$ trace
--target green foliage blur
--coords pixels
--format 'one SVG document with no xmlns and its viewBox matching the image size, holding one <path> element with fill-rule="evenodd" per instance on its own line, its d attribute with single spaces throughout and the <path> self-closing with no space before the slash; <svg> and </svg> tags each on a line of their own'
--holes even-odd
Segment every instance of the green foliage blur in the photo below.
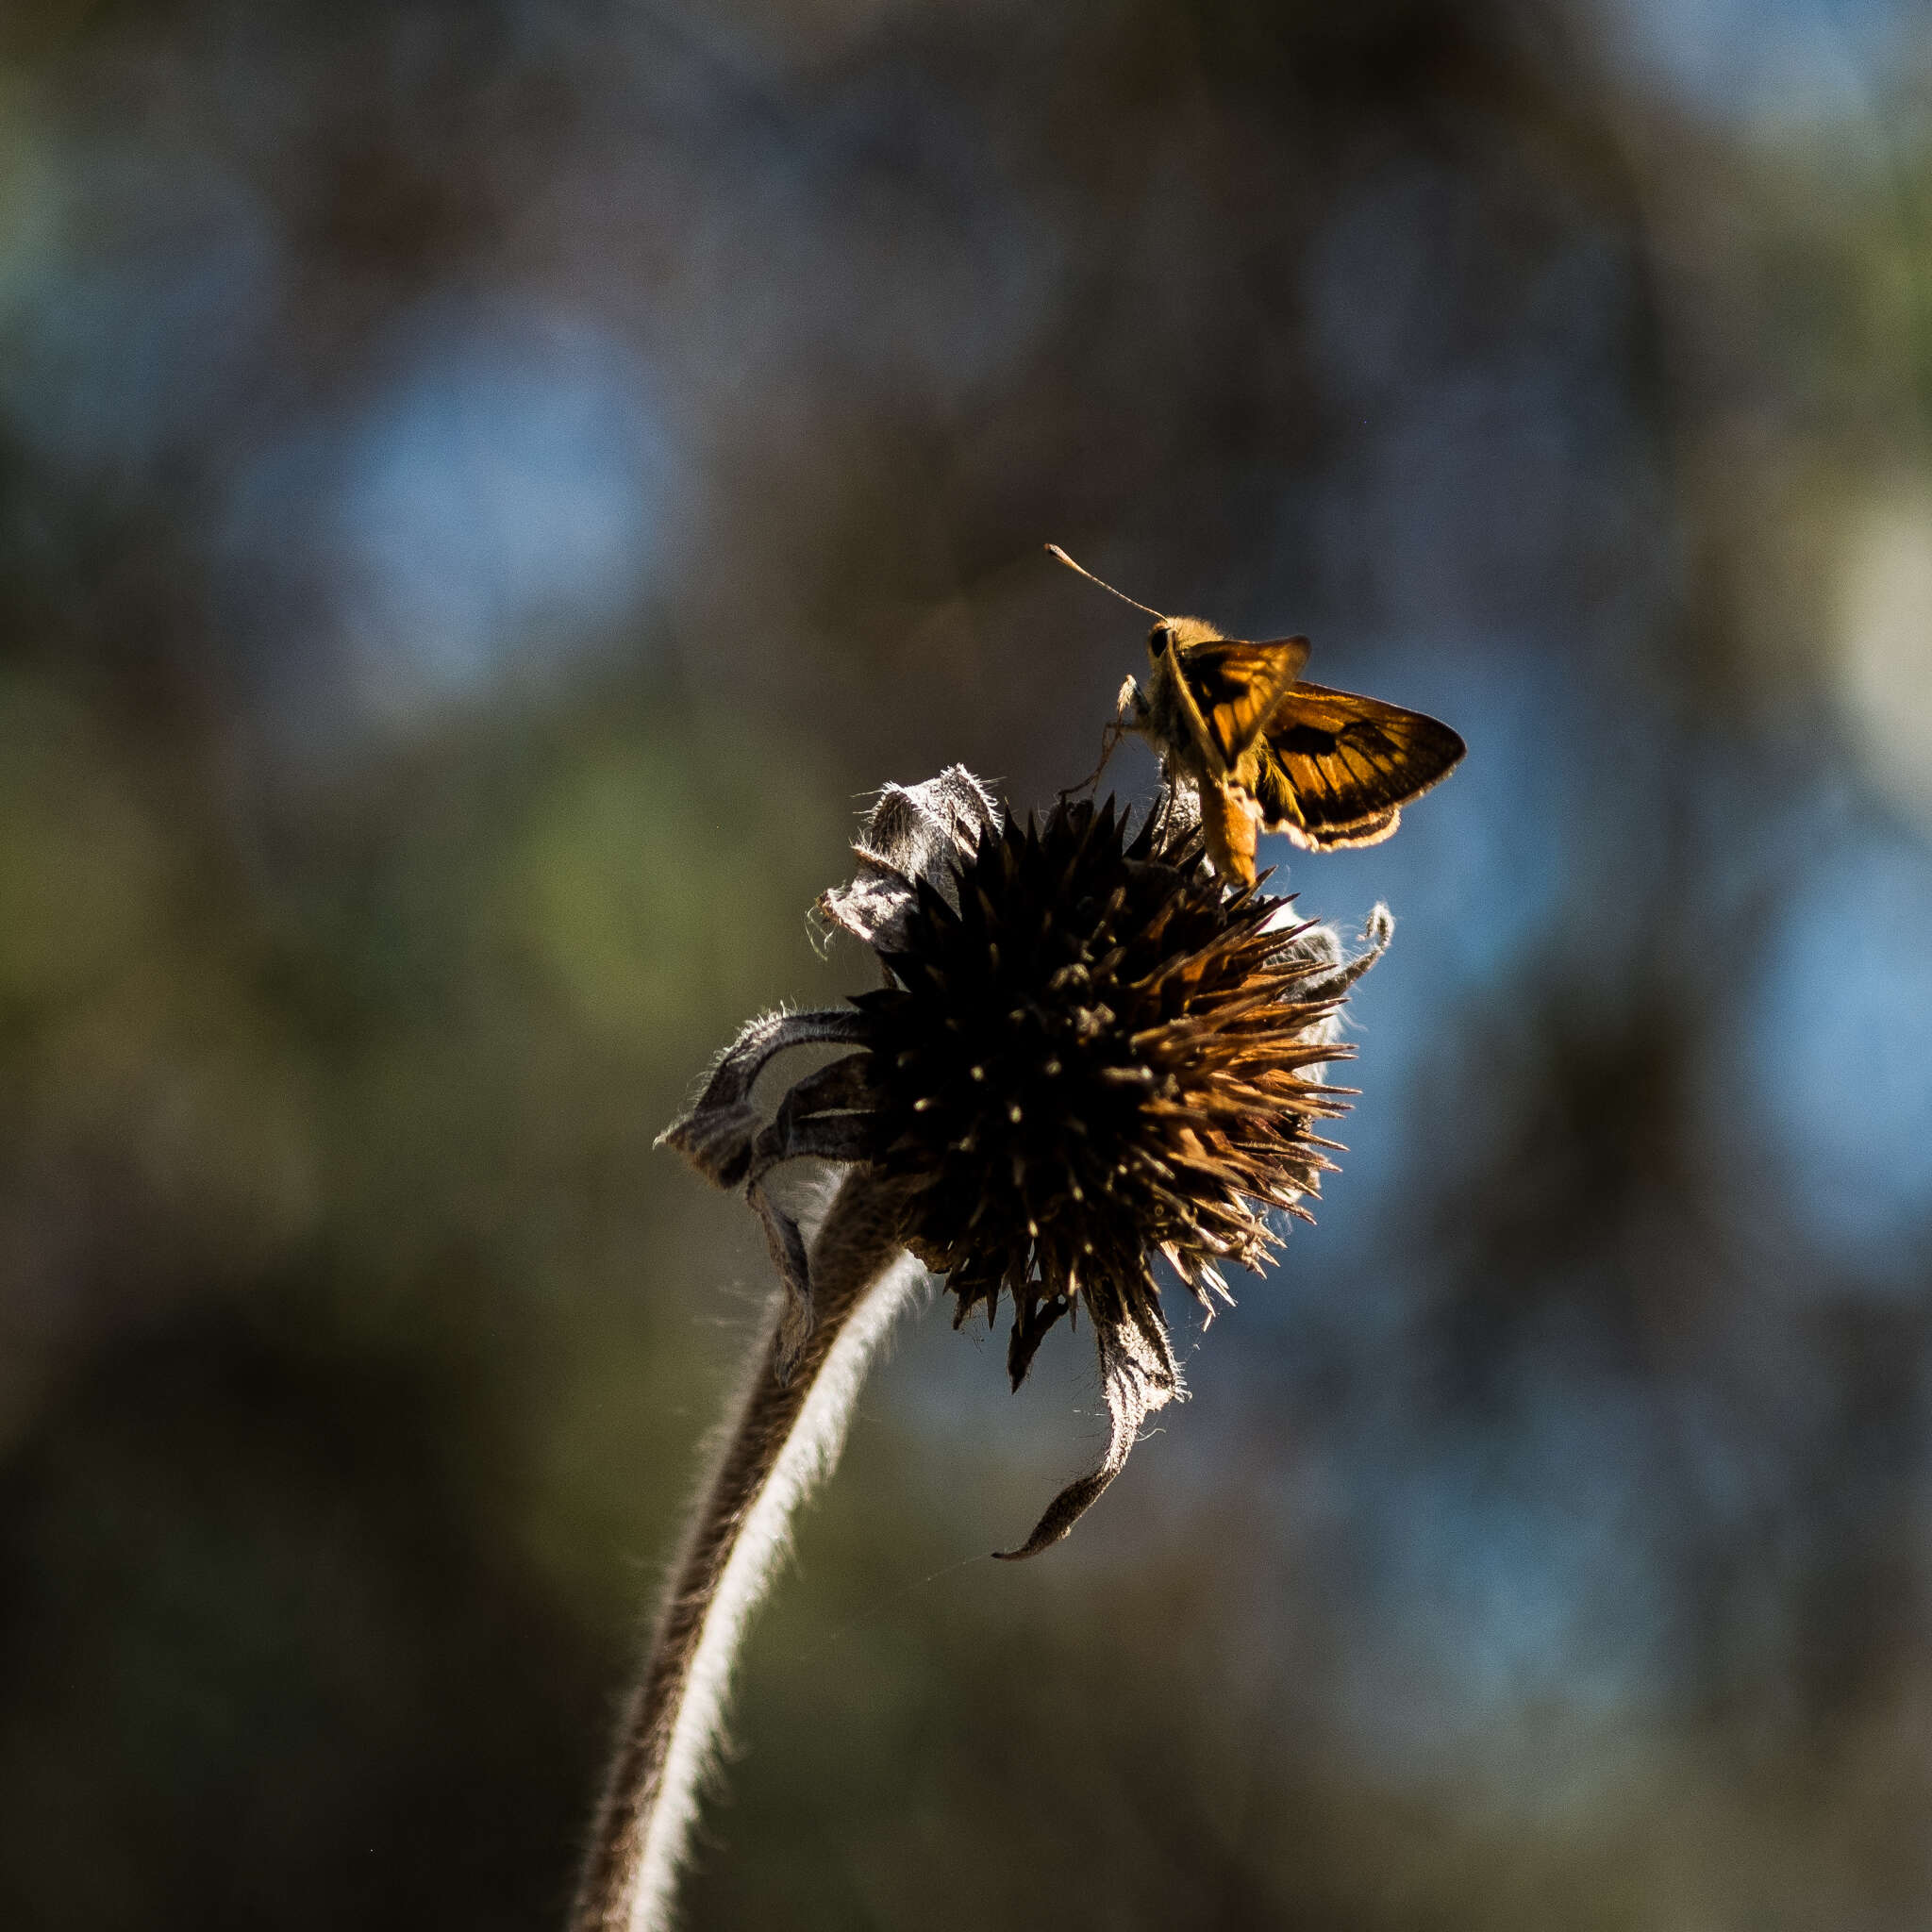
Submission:
<svg viewBox="0 0 1932 1932">
<path fill-rule="evenodd" d="M 1932 36 L 1907 0 L 1674 9 L 1659 0 L 1378 0 L 1352 8 L 1223 0 L 617 6 L 603 0 L 13 0 L 0 25 L 0 1924 L 27 1928 L 533 1926 L 559 1924 L 612 1717 L 709 1427 L 769 1289 L 756 1226 L 651 1142 L 744 1017 L 864 985 L 867 961 L 808 925 L 870 789 L 961 760 L 1034 807 L 1088 770 L 1142 624 L 1043 559 L 1049 538 L 1138 596 L 1247 634 L 1311 633 L 1316 676 L 1436 711 L 1470 740 L 1468 766 L 1375 852 L 1295 861 L 1286 884 L 1345 928 L 1387 896 L 1397 941 L 1356 1000 L 1361 1095 L 1317 1226 L 1186 1351 L 1191 1391 L 1068 1545 L 1025 1567 L 992 1565 L 1103 1434 L 1084 1327 L 1008 1394 L 1002 1335 L 910 1323 L 754 1635 L 687 1902 L 691 1926 L 1469 1928 L 1469 1932 L 1918 1927 L 1932 1906 Z M 1108 780 L 1145 797 L 1153 769 L 1129 746 Z"/>
</svg>

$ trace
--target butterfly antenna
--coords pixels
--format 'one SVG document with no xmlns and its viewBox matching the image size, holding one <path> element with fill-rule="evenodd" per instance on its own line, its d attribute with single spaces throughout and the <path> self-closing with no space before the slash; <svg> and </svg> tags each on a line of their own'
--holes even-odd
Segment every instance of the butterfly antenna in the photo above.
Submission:
<svg viewBox="0 0 1932 1932">
<path fill-rule="evenodd" d="M 1050 554 L 1064 564 L 1127 604 L 1165 622 L 1165 614 L 1125 594 L 1098 577 L 1079 564 L 1058 545 L 1049 542 L 1044 546 Z"/>
</svg>

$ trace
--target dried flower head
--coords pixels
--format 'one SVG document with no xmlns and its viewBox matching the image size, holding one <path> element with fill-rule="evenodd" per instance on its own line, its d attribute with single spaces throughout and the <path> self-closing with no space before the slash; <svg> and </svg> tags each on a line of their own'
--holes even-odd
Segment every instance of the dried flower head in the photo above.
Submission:
<svg viewBox="0 0 1932 1932">
<path fill-rule="evenodd" d="M 1276 1214 L 1303 1215 L 1333 1147 L 1315 1128 L 1346 1108 L 1321 1070 L 1350 1051 L 1336 1039 L 1341 999 L 1388 942 L 1388 916 L 1377 908 L 1367 953 L 1348 961 L 1325 927 L 1284 921 L 1287 901 L 1227 886 L 1205 866 L 1199 833 L 1174 809 L 1157 809 L 1134 832 L 1113 804 L 1061 803 L 1039 824 L 1004 823 L 986 790 L 957 766 L 925 787 L 888 788 L 858 841 L 859 877 L 819 902 L 823 916 L 870 943 L 886 982 L 838 1011 L 756 1021 L 720 1063 L 698 1107 L 665 1135 L 717 1182 L 746 1185 L 791 1292 L 793 1346 L 810 1333 L 811 1289 L 803 1241 L 761 1184 L 773 1164 L 804 1154 L 872 1164 L 906 1203 L 903 1240 L 957 1296 L 955 1325 L 982 1303 L 991 1320 L 1003 1292 L 1015 1307 L 1008 1364 L 1016 1388 L 1047 1330 L 1083 1307 L 1094 1329 L 1112 1428 L 1101 1465 L 1058 1495 L 1015 1557 L 1030 1556 L 1061 1539 L 1123 1466 L 1144 1417 L 1183 1392 L 1158 1295 L 1161 1259 L 1208 1312 L 1228 1295 L 1223 1266 L 1264 1267 L 1281 1244 Z M 784 1045 L 833 1041 L 857 1049 L 791 1087 L 767 1125 L 748 1098 L 758 1069 Z"/>
</svg>

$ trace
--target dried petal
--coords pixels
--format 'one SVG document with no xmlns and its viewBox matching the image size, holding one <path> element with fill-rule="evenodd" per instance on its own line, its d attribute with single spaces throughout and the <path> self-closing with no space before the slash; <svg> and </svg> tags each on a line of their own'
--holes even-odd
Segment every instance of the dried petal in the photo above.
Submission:
<svg viewBox="0 0 1932 1932">
<path fill-rule="evenodd" d="M 1109 1412 L 1109 1438 L 1106 1453 L 1097 1467 L 1061 1491 L 1050 1504 L 1026 1541 L 1016 1550 L 992 1553 L 1003 1561 L 1029 1558 L 1062 1540 L 1123 1469 L 1146 1417 L 1184 1394 L 1164 1324 L 1156 1320 L 1150 1326 L 1115 1311 L 1104 1319 L 1096 1307 L 1094 1317 L 1104 1396 Z"/>
<path fill-rule="evenodd" d="M 954 765 L 935 778 L 911 787 L 889 783 L 882 788 L 852 848 L 859 863 L 851 883 L 825 891 L 816 908 L 825 921 L 877 949 L 896 946 L 914 903 L 916 886 L 921 880 L 946 890 L 956 865 L 975 849 L 982 832 L 999 825 L 1000 814 L 991 791 L 962 765 Z"/>
<path fill-rule="evenodd" d="M 861 1018 L 846 1008 L 791 1014 L 773 1012 L 747 1023 L 736 1041 L 721 1055 L 696 1106 L 658 1134 L 655 1145 L 670 1145 L 681 1153 L 714 1185 L 732 1188 L 746 1180 L 753 1144 L 763 1119 L 749 1098 L 759 1073 L 774 1055 L 791 1047 L 822 1043 L 861 1043 L 868 1035 Z"/>
</svg>

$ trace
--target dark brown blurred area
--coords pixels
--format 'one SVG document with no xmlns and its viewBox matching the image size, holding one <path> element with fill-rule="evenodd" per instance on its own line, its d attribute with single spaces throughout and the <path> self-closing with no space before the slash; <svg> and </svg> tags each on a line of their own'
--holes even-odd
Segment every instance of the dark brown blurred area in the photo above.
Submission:
<svg viewBox="0 0 1932 1932">
<path fill-rule="evenodd" d="M 855 955 L 815 956 L 805 908 L 841 876 L 860 794 L 961 759 L 1033 807 L 1086 772 L 1144 623 L 1047 561 L 1049 538 L 1141 599 L 1248 634 L 1310 633 L 1315 675 L 1448 718 L 1471 754 L 1386 847 L 1292 863 L 1301 906 L 1352 930 L 1385 897 L 1398 933 L 1353 1005 L 1361 1092 L 1319 1221 L 1187 1354 L 1192 1392 L 1066 1547 L 1019 1570 L 990 1564 L 1104 1434 L 1085 1335 L 1058 1334 L 1015 1398 L 997 1337 L 923 1315 L 870 1386 L 851 1450 L 751 1642 L 729 1765 L 688 1896 L 692 1927 L 1922 1928 L 1932 1912 L 1932 33 L 1909 0 L 1031 6 L 846 0 L 703 8 L 569 0 L 11 0 L 0 28 L 0 1924 L 50 1929 L 558 1924 L 614 1703 L 706 1432 L 766 1288 L 756 1229 L 650 1142 L 742 1017 L 863 983 Z M 1153 769 L 1130 745 L 1109 780 L 1146 794 Z"/>
</svg>

